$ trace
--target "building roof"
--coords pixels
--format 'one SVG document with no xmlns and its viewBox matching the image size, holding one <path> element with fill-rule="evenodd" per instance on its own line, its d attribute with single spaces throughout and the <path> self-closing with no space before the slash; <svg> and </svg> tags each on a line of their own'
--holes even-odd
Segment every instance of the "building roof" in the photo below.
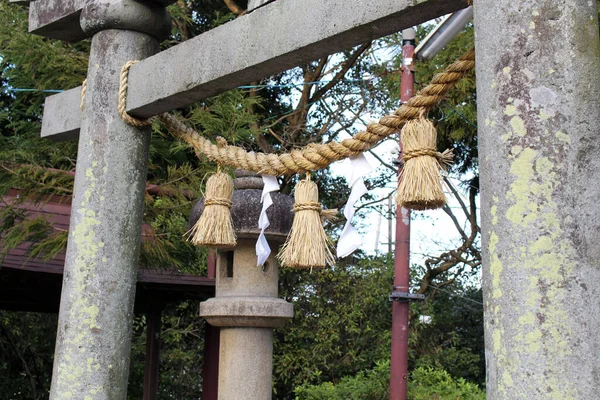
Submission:
<svg viewBox="0 0 600 400">
<path fill-rule="evenodd" d="M 65 252 L 61 252 L 51 260 L 30 257 L 27 250 L 32 243 L 24 243 L 9 252 L 0 265 L 0 309 L 20 311 L 58 312 L 65 258 Z M 136 312 L 145 312 L 158 303 L 165 303 L 186 300 L 186 299 L 201 300 L 214 296 L 214 279 L 190 274 L 186 274 L 173 270 L 163 270 L 139 268 L 135 306 Z M 71 198 L 64 196 L 49 196 L 36 204 L 27 202 L 18 206 L 26 211 L 29 217 L 34 218 L 41 216 L 50 221 L 56 230 L 68 230 L 71 210 Z M 18 190 L 10 190 L 3 200 L 9 204 L 21 194 Z M 150 231 L 150 227 L 146 225 L 142 231 Z"/>
</svg>

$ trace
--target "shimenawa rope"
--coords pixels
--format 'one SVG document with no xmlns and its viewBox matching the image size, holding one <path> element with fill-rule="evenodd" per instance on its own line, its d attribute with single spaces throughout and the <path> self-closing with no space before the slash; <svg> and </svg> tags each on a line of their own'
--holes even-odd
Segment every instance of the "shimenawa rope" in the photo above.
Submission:
<svg viewBox="0 0 600 400">
<path fill-rule="evenodd" d="M 434 76 L 430 84 L 424 88 L 414 97 L 397 109 L 393 114 L 382 117 L 378 123 L 369 124 L 366 130 L 358 133 L 353 137 L 340 142 L 331 142 L 324 144 L 311 143 L 301 149 L 281 154 L 268 154 L 257 152 L 248 152 L 238 146 L 226 146 L 220 147 L 214 144 L 183 123 L 174 116 L 166 113 L 157 116 L 171 133 L 183 139 L 197 151 L 202 153 L 215 162 L 259 173 L 277 176 L 281 175 L 307 172 L 321 169 L 336 161 L 355 156 L 376 146 L 379 142 L 400 130 L 406 122 L 420 117 L 440 102 L 451 88 L 466 74 L 475 68 L 474 50 L 471 50 L 452 64 L 443 72 Z"/>
<path fill-rule="evenodd" d="M 353 137 L 342 141 L 319 144 L 311 143 L 301 149 L 281 154 L 267 154 L 259 152 L 249 152 L 237 146 L 219 146 L 214 144 L 171 114 L 164 113 L 157 116 L 171 133 L 183 139 L 199 153 L 218 163 L 273 176 L 307 172 L 322 169 L 336 161 L 355 156 L 374 147 L 381 141 L 401 129 L 406 122 L 420 117 L 439 103 L 454 85 L 475 67 L 475 53 L 473 48 L 449 66 L 441 73 L 435 75 L 430 83 L 415 96 L 405 103 L 392 114 L 382 117 L 379 122 L 369 124 L 366 130 L 360 132 Z M 126 111 L 126 100 L 128 85 L 128 72 L 131 66 L 139 61 L 134 60 L 126 63 L 121 70 L 118 103 L 119 114 L 126 123 L 138 127 L 149 126 L 153 119 L 143 120 L 132 117 Z M 447 151 L 443 153 L 436 152 L 436 158 L 443 159 Z M 86 95 L 83 88 L 82 95 Z"/>
</svg>

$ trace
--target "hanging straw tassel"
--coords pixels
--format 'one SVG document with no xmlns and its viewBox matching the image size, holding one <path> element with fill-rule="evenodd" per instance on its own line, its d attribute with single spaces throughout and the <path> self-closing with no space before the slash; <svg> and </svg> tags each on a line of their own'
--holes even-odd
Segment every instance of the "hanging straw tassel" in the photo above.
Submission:
<svg viewBox="0 0 600 400">
<path fill-rule="evenodd" d="M 306 178 L 298 183 L 295 190 L 295 203 L 293 209 L 295 214 L 291 230 L 286 241 L 278 257 L 283 267 L 306 269 L 323 268 L 328 264 L 334 264 L 334 257 L 331 249 L 333 245 L 330 239 L 323 229 L 323 221 L 327 219 L 333 219 L 337 213 L 337 209 L 323 210 L 321 205 L 318 201 L 318 187 L 310 178 L 310 173 Z"/>
<path fill-rule="evenodd" d="M 189 240 L 196 245 L 200 246 L 219 247 L 231 247 L 236 245 L 236 239 L 231 215 L 232 199 L 234 187 L 233 180 L 228 174 L 220 172 L 220 168 L 217 173 L 211 176 L 208 180 L 206 186 L 203 212 L 193 227 L 188 233 Z"/>
<path fill-rule="evenodd" d="M 404 165 L 400 176 L 396 200 L 397 204 L 405 208 L 419 210 L 440 208 L 447 202 L 443 191 L 441 181 L 442 177 L 441 172 L 451 164 L 453 157 L 453 150 L 447 150 L 442 153 L 436 152 L 437 132 L 432 122 L 424 118 L 408 121 L 404 126 L 401 133 L 401 140 Z"/>
</svg>

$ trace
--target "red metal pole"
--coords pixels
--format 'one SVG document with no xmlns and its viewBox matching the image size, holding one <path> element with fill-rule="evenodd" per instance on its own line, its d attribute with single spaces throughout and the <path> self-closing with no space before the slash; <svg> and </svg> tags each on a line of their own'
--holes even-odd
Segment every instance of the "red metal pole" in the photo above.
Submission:
<svg viewBox="0 0 600 400">
<path fill-rule="evenodd" d="M 409 301 L 394 301 L 392 305 L 392 334 L 391 353 L 390 400 L 407 400 L 408 348 Z M 396 207 L 396 229 L 393 292 L 409 293 L 410 265 L 410 210 Z M 412 63 L 415 46 L 415 32 L 412 28 L 403 31 L 403 62 L 401 82 L 401 101 L 406 102 L 414 95 L 414 77 Z"/>
</svg>

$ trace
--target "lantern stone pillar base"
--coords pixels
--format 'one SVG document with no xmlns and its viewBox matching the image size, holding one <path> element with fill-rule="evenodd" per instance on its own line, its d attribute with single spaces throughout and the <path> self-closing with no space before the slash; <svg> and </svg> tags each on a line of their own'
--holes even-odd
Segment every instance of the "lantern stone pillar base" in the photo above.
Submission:
<svg viewBox="0 0 600 400">
<path fill-rule="evenodd" d="M 206 319 L 209 324 L 220 327 L 250 327 L 273 328 L 282 326 L 293 317 L 293 305 L 281 299 L 277 298 L 237 297 L 223 297 L 219 298 L 212 298 L 200 304 L 200 315 Z"/>
<path fill-rule="evenodd" d="M 270 400 L 272 393 L 273 328 L 282 326 L 293 317 L 293 305 L 279 298 L 257 297 L 215 297 L 200 304 L 200 315 L 206 319 L 211 325 L 221 327 L 220 334 L 219 369 L 219 385 L 218 400 L 238 400 L 242 398 L 257 400 Z"/>
</svg>

